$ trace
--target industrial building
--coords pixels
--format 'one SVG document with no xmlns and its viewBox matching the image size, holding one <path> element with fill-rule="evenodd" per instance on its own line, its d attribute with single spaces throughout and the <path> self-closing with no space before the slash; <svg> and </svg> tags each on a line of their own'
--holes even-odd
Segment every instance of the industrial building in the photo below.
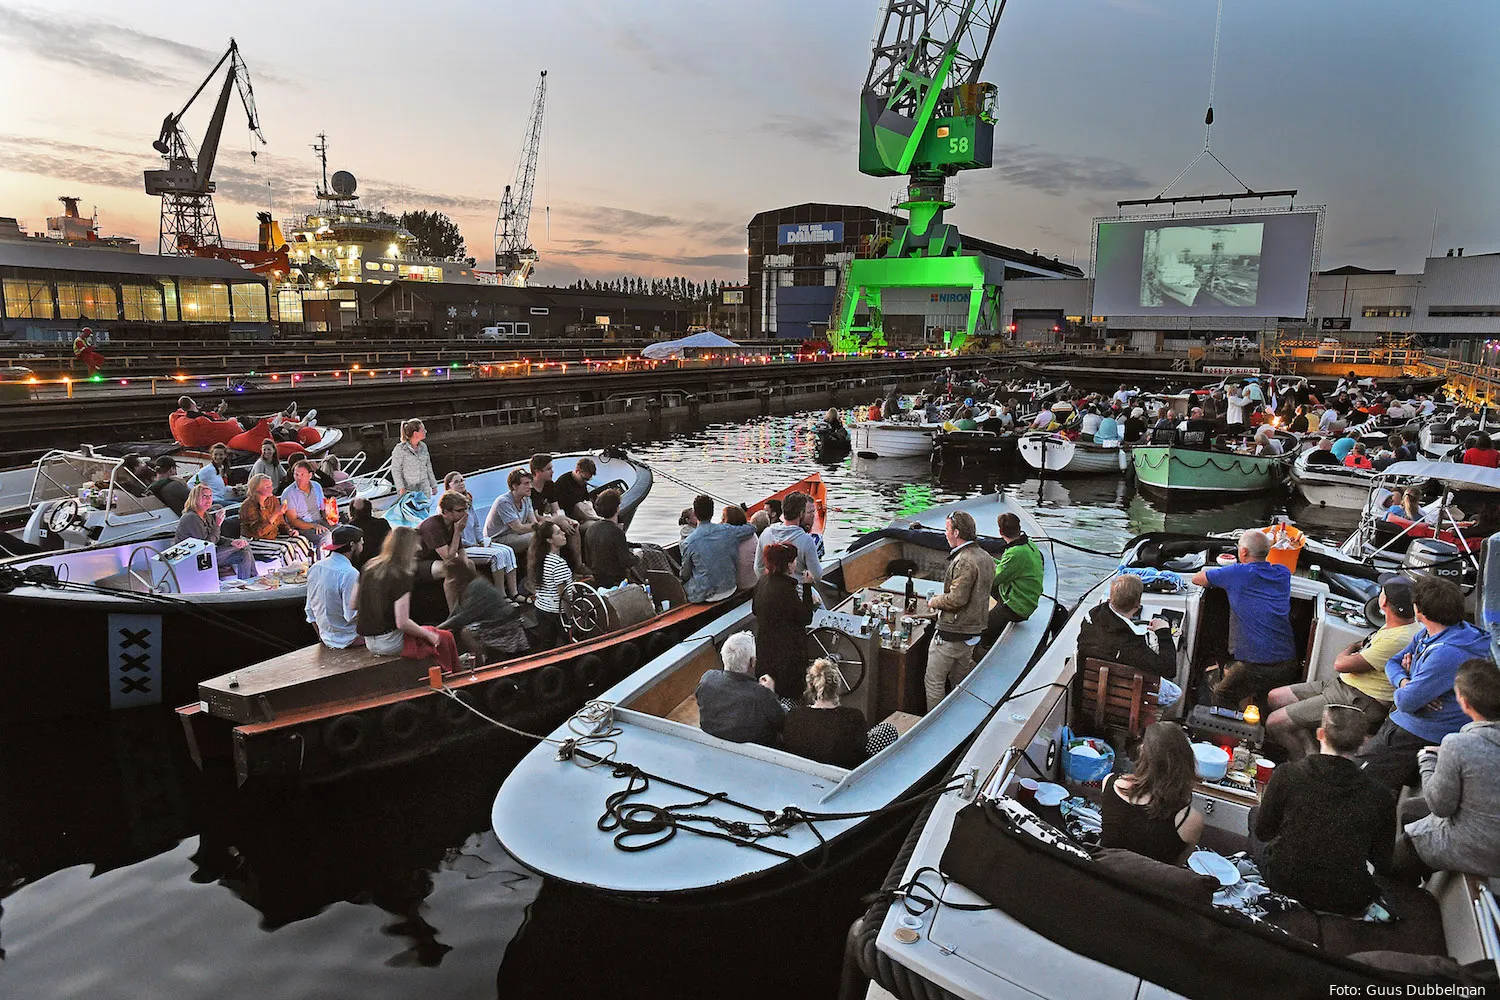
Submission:
<svg viewBox="0 0 1500 1000">
<path fill-rule="evenodd" d="M 1307 316 L 1252 319 L 1237 317 L 1091 316 L 1091 279 L 1047 280 L 1023 278 L 1006 283 L 1003 316 L 1016 344 L 1048 344 L 1083 339 L 1125 340 L 1142 349 L 1173 349 L 1180 341 L 1243 335 L 1258 340 L 1264 333 L 1294 338 L 1329 336 L 1353 343 L 1414 334 L 1428 347 L 1451 349 L 1455 357 L 1475 358 L 1482 342 L 1500 337 L 1500 252 L 1466 256 L 1457 250 L 1446 256 L 1427 258 L 1420 274 L 1346 266 L 1312 274 L 1311 309 Z"/>
<path fill-rule="evenodd" d="M 844 266 L 857 257 L 880 257 L 890 241 L 894 227 L 904 221 L 896 215 L 862 206 L 809 203 L 757 213 L 748 224 L 748 287 L 750 335 L 804 340 L 822 338 L 826 333 Z M 905 342 L 926 342 L 939 330 L 961 328 L 969 307 L 969 289 L 894 289 L 884 296 L 885 331 Z M 963 248 L 1002 261 L 1005 281 L 1025 277 L 1043 279 L 1082 278 L 1084 272 L 1071 264 L 964 235 Z"/>
<path fill-rule="evenodd" d="M 424 328 L 429 336 L 441 339 L 473 338 L 486 328 L 494 328 L 502 339 L 560 339 L 564 338 L 619 339 L 650 338 L 684 332 L 691 322 L 694 305 L 667 298 L 563 288 L 480 285 L 399 280 L 383 286 L 360 285 L 358 312 L 360 324 L 367 329 L 415 336 Z M 356 304 L 352 300 L 343 311 L 352 313 Z"/>
<path fill-rule="evenodd" d="M 71 341 L 80 327 L 93 326 L 111 334 L 166 340 L 202 340 L 270 337 L 274 318 L 265 279 L 226 261 L 189 257 L 168 257 L 26 239 L 0 241 L 0 337 L 11 340 Z"/>
</svg>

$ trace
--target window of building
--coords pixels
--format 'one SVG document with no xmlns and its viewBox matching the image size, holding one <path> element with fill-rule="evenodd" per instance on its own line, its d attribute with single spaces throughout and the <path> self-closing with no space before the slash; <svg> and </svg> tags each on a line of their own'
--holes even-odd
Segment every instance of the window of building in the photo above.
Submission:
<svg viewBox="0 0 1500 1000">
<path fill-rule="evenodd" d="M 529 336 L 530 332 L 530 323 L 521 323 L 517 322 L 514 328 L 517 336 Z"/>
<path fill-rule="evenodd" d="M 177 322 L 179 318 L 179 305 L 176 284 L 170 279 L 159 279 L 163 295 L 164 313 L 164 319 L 169 322 Z"/>
<path fill-rule="evenodd" d="M 5 279 L 3 283 L 5 316 L 15 319 L 29 318 L 36 319 L 51 319 L 55 316 L 50 285 L 43 281 L 31 281 L 24 279 Z"/>
<path fill-rule="evenodd" d="M 59 315 L 60 319 L 118 319 L 119 313 L 113 286 L 88 282 L 58 282 L 57 289 Z"/>
<path fill-rule="evenodd" d="M 1482 306 L 1430 306 L 1428 312 L 1429 317 L 1493 317 L 1500 316 L 1500 305 L 1486 305 Z"/>
<path fill-rule="evenodd" d="M 228 323 L 231 318 L 229 289 L 227 285 L 202 279 L 184 278 L 180 280 L 181 311 L 184 322 L 209 322 Z"/>
<path fill-rule="evenodd" d="M 303 322 L 302 294 L 296 289 L 283 289 L 277 295 L 280 321 L 286 323 L 299 323 Z"/>
<path fill-rule="evenodd" d="M 530 307 L 529 312 L 532 315 L 549 315 L 550 311 L 548 307 Z"/>
<path fill-rule="evenodd" d="M 265 288 L 257 283 L 241 282 L 231 285 L 231 294 L 234 320 L 242 322 L 265 322 L 269 320 Z"/>
<path fill-rule="evenodd" d="M 1362 318 L 1405 318 L 1411 316 L 1411 307 L 1405 306 L 1386 306 L 1384 307 L 1364 307 L 1362 311 Z"/>
<path fill-rule="evenodd" d="M 120 289 L 123 319 L 133 321 L 154 321 L 159 322 L 164 319 L 162 293 L 160 287 L 125 284 Z"/>
<path fill-rule="evenodd" d="M 380 263 L 373 261 L 365 261 L 365 269 L 372 271 L 380 271 Z"/>
<path fill-rule="evenodd" d="M 394 271 L 394 265 L 388 262 L 381 264 L 382 270 L 387 271 Z"/>
</svg>

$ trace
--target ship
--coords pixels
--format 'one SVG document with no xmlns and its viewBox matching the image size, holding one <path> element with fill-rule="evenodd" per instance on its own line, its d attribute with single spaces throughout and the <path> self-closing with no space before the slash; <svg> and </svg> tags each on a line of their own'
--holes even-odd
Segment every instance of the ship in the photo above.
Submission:
<svg viewBox="0 0 1500 1000">
<path fill-rule="evenodd" d="M 1159 293 L 1176 300 L 1184 306 L 1192 307 L 1201 284 L 1196 268 L 1192 264 L 1182 261 L 1168 261 L 1159 264 L 1154 274 L 1154 285 Z"/>
</svg>

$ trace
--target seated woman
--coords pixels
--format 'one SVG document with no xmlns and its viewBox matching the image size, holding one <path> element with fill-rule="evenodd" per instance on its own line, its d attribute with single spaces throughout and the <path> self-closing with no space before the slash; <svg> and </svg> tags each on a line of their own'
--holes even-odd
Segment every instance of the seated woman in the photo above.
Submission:
<svg viewBox="0 0 1500 1000">
<path fill-rule="evenodd" d="M 496 543 L 492 549 L 481 555 L 471 557 L 481 564 L 490 564 L 495 574 L 503 579 L 504 591 L 512 599 L 518 598 L 517 562 L 514 548 Z M 490 548 L 492 540 L 485 531 L 487 518 L 482 518 L 472 512 L 463 529 L 462 542 L 465 548 Z M 443 494 L 454 492 L 464 496 L 473 511 L 473 496 L 466 488 L 466 480 L 461 472 L 453 471 L 444 476 L 441 490 L 435 502 L 440 507 Z"/>
<path fill-rule="evenodd" d="M 741 542 L 736 554 L 736 579 L 737 589 L 741 591 L 753 589 L 757 582 L 754 563 L 758 539 L 754 534 Z M 740 506 L 730 504 L 723 507 L 722 518 L 724 523 L 732 525 L 743 525 L 748 523 L 745 511 Z"/>
<path fill-rule="evenodd" d="M 189 490 L 188 498 L 176 528 L 174 543 L 190 538 L 204 540 L 215 544 L 220 569 L 233 567 L 240 579 L 254 579 L 258 574 L 253 554 L 243 537 L 221 542 L 220 531 L 223 518 L 222 509 L 211 515 L 209 511 L 214 501 L 209 486 L 200 483 Z"/>
<path fill-rule="evenodd" d="M 1496 449 L 1489 434 L 1483 431 L 1477 431 L 1470 435 L 1466 443 L 1466 448 L 1462 455 L 1462 464 L 1484 467 L 1495 468 L 1500 465 L 1500 450 Z"/>
<path fill-rule="evenodd" d="M 1101 846 L 1124 849 L 1173 865 L 1181 863 L 1196 843 L 1204 828 L 1204 818 L 1192 805 L 1192 789 L 1195 778 L 1195 760 L 1188 737 L 1178 725 L 1159 721 L 1145 730 L 1133 774 L 1105 778 L 1101 806 Z"/>
<path fill-rule="evenodd" d="M 815 761 L 851 769 L 894 742 L 898 735 L 893 725 L 883 722 L 867 731 L 865 718 L 858 708 L 840 706 L 839 686 L 842 679 L 834 664 L 826 659 L 818 659 L 806 671 L 805 701 L 794 705 L 786 719 L 782 734 L 783 748 L 789 752 Z"/>
<path fill-rule="evenodd" d="M 551 521 L 543 521 L 533 527 L 533 539 L 529 547 L 529 584 L 535 596 L 534 605 L 538 622 L 538 648 L 544 650 L 556 647 L 565 637 L 561 614 L 565 592 L 573 582 L 573 574 L 565 558 L 561 553 L 567 542 L 567 536 L 561 527 Z"/>
<path fill-rule="evenodd" d="M 1279 456 L 1283 454 L 1283 447 L 1280 441 L 1274 437 L 1274 428 L 1269 425 L 1262 425 L 1256 432 L 1254 440 L 1255 445 L 1254 454 L 1258 456 L 1269 457 Z"/>
<path fill-rule="evenodd" d="M 1356 442 L 1344 461 L 1346 467 L 1370 470 L 1374 467 L 1373 461 L 1368 457 L 1366 445 L 1362 442 Z"/>
<path fill-rule="evenodd" d="M 278 558 L 284 564 L 312 561 L 312 549 L 302 536 L 284 530 L 285 511 L 280 499 L 273 493 L 271 479 L 263 474 L 254 474 L 247 485 L 247 496 L 240 506 L 240 536 L 249 542 L 252 551 L 268 558 Z"/>
<path fill-rule="evenodd" d="M 435 659 L 445 673 L 452 673 L 457 667 L 457 649 L 452 631 L 419 625 L 410 618 L 411 595 L 415 576 L 416 558 L 420 542 L 415 529 L 399 525 L 390 530 L 379 554 L 365 564 L 358 586 L 356 625 L 369 650 L 379 655 L 403 657 L 418 660 Z"/>
<path fill-rule="evenodd" d="M 471 560 L 461 556 L 447 565 L 448 581 L 459 595 L 457 604 L 449 618 L 439 624 L 439 628 L 453 631 L 467 650 L 483 656 L 497 654 L 503 658 L 526 653 L 529 649 L 529 642 L 522 624 L 520 606 L 503 596 L 492 583 L 480 574 Z"/>
<path fill-rule="evenodd" d="M 215 503 L 226 504 L 233 499 L 233 491 L 228 482 L 230 471 L 228 448 L 222 444 L 214 444 L 209 451 L 210 462 L 201 467 L 188 481 L 189 486 L 204 484 L 211 490 Z"/>
<path fill-rule="evenodd" d="M 340 461 L 336 456 L 330 454 L 325 457 L 315 471 L 315 478 L 325 491 L 325 495 L 347 498 L 354 495 L 355 489 L 352 479 L 342 468 Z"/>
</svg>

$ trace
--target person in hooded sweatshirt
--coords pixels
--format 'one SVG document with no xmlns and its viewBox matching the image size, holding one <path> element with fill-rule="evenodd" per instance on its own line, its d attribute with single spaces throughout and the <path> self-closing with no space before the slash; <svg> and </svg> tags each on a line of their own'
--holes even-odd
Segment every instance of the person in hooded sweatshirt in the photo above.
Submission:
<svg viewBox="0 0 1500 1000">
<path fill-rule="evenodd" d="M 1366 867 L 1368 861 L 1380 876 L 1392 875 L 1394 846 L 1390 834 L 1396 815 L 1395 797 L 1353 759 L 1367 732 L 1363 711 L 1350 705 L 1327 706 L 1317 736 L 1321 752 L 1276 767 L 1255 812 L 1253 831 L 1256 839 L 1266 843 L 1261 869 L 1267 887 L 1295 899 L 1311 909 L 1349 915 L 1360 914 L 1379 894 L 1379 886 Z"/>
<path fill-rule="evenodd" d="M 759 535 L 755 557 L 755 571 L 758 578 L 765 570 L 764 550 L 766 546 L 778 542 L 788 542 L 797 547 L 798 554 L 788 573 L 800 580 L 804 573 L 811 573 L 815 583 L 822 581 L 822 568 L 817 539 L 806 530 L 813 522 L 815 511 L 807 494 L 798 491 L 790 494 L 782 501 L 782 523 L 774 523 Z"/>
<path fill-rule="evenodd" d="M 1405 824 L 1395 846 L 1397 868 L 1410 879 L 1442 869 L 1484 876 L 1500 875 L 1500 670 L 1488 659 L 1468 659 L 1459 669 L 1454 683 L 1456 701 L 1471 721 L 1443 739 L 1439 747 L 1425 746 L 1417 756 L 1422 778 L 1422 795 L 1402 802 L 1401 817 Z"/>
<path fill-rule="evenodd" d="M 1461 708 L 1454 693 L 1454 681 L 1460 666 L 1469 659 L 1489 657 L 1489 635 L 1464 619 L 1464 596 L 1459 586 L 1449 581 L 1424 575 L 1414 580 L 1412 589 L 1417 621 L 1422 626 L 1410 643 L 1387 662 L 1384 669 L 1394 691 L 1391 712 L 1357 758 L 1369 773 L 1397 795 L 1403 786 L 1418 784 L 1418 752 L 1424 747 L 1438 744 L 1471 721 Z"/>
</svg>

